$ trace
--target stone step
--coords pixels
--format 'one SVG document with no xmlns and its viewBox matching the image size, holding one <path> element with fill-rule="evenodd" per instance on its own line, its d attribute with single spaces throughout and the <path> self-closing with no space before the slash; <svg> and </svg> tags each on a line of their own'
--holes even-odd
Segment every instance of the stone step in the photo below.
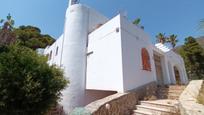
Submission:
<svg viewBox="0 0 204 115">
<path fill-rule="evenodd" d="M 156 92 L 164 93 L 168 93 L 170 91 L 168 90 L 164 89 L 166 90 L 159 90 Z"/>
<path fill-rule="evenodd" d="M 180 96 L 158 96 L 158 99 L 167 99 L 178 100 Z"/>
<path fill-rule="evenodd" d="M 158 90 L 169 90 L 167 89 L 172 90 L 170 89 L 175 90 L 184 90 L 186 86 L 171 86 L 167 87 L 159 87 Z"/>
<path fill-rule="evenodd" d="M 182 92 L 184 90 L 182 89 L 159 89 L 161 90 L 157 90 L 157 92 L 164 92 L 162 93 L 171 92 Z"/>
<path fill-rule="evenodd" d="M 184 90 L 186 86 L 169 86 L 170 91 L 171 89 L 174 90 Z"/>
<path fill-rule="evenodd" d="M 150 112 L 149 112 L 138 110 L 133 110 L 134 113 L 131 115 L 154 115 Z"/>
<path fill-rule="evenodd" d="M 182 94 L 180 93 L 172 93 L 174 92 L 168 94 L 170 97 L 171 95 L 174 96 L 180 96 Z"/>
<path fill-rule="evenodd" d="M 168 93 L 182 93 L 184 91 L 182 90 L 169 90 Z"/>
<path fill-rule="evenodd" d="M 158 93 L 157 96 L 167 96 L 165 97 L 170 96 L 180 96 L 181 94 L 182 93 L 174 92 L 176 93 L 170 92 L 172 93 Z"/>
<path fill-rule="evenodd" d="M 160 99 L 167 99 L 169 97 L 167 96 L 157 96 L 159 100 Z"/>
<path fill-rule="evenodd" d="M 161 96 L 168 96 L 168 94 L 164 93 L 159 93 L 156 95 Z"/>
<path fill-rule="evenodd" d="M 158 91 L 163 90 L 168 90 L 170 88 L 159 88 L 157 89 Z"/>
<path fill-rule="evenodd" d="M 183 88 L 187 86 L 185 85 L 168 85 L 168 87 L 183 87 Z"/>
<path fill-rule="evenodd" d="M 154 107 L 139 105 L 136 106 L 138 110 L 143 111 L 150 112 L 154 115 L 172 115 L 176 114 L 176 112 L 168 110 L 168 109 Z"/>
<path fill-rule="evenodd" d="M 182 94 L 180 93 L 169 93 L 168 96 L 180 96 Z"/>
<path fill-rule="evenodd" d="M 167 102 L 169 101 L 164 102 L 166 101 L 161 102 L 157 101 L 141 101 L 141 103 L 140 101 L 141 105 L 145 106 L 154 107 L 166 109 L 170 111 L 177 112 L 177 108 L 175 106 L 175 101 L 173 104 L 171 101 Z"/>
<path fill-rule="evenodd" d="M 179 96 L 168 96 L 168 99 L 177 100 L 179 99 Z"/>
<path fill-rule="evenodd" d="M 158 91 L 158 93 L 182 93 L 184 91 L 182 90 L 170 90 L 166 91 Z"/>
</svg>

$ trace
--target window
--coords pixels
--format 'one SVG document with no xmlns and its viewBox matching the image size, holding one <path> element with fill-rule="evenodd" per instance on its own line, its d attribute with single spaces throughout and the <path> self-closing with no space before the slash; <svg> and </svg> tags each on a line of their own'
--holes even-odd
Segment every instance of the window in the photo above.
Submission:
<svg viewBox="0 0 204 115">
<path fill-rule="evenodd" d="M 49 58 L 50 61 L 52 57 L 52 51 L 50 51 Z"/>
<path fill-rule="evenodd" d="M 142 60 L 143 70 L 151 71 L 151 66 L 150 57 L 148 52 L 146 48 L 142 48 L 141 54 L 142 56 Z"/>
<path fill-rule="evenodd" d="M 57 56 L 58 55 L 58 51 L 59 47 L 58 48 L 57 46 L 55 55 Z"/>
</svg>

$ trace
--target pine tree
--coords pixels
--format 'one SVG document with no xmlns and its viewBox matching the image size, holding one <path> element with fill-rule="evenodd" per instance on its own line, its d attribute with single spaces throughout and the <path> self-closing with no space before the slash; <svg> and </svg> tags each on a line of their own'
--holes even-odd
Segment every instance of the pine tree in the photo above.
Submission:
<svg viewBox="0 0 204 115">
<path fill-rule="evenodd" d="M 13 34 L 13 29 L 14 21 L 11 16 L 12 15 L 8 14 L 7 19 L 5 21 L 2 19 L 1 18 L 0 23 L 1 23 L 4 25 L 0 26 L 0 45 L 4 45 L 7 44 L 5 45 L 13 43 L 16 41 L 16 37 L 14 33 Z"/>
<path fill-rule="evenodd" d="M 185 43 L 182 48 L 181 48 L 179 52 L 180 52 L 180 53 L 184 59 L 186 67 L 187 72 L 190 79 L 204 79 L 204 49 L 197 43 L 196 39 L 190 36 L 191 37 L 189 37 L 185 39 Z"/>
</svg>

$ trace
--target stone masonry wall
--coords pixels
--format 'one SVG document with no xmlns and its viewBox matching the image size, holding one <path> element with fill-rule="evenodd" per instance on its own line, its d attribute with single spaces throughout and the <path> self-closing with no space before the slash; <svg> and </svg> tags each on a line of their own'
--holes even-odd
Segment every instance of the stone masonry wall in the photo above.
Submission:
<svg viewBox="0 0 204 115">
<path fill-rule="evenodd" d="M 139 103 L 137 102 L 142 99 L 144 99 L 144 97 L 150 97 L 155 94 L 157 87 L 155 82 L 151 82 L 151 83 L 145 85 L 139 88 L 133 90 L 126 93 L 118 93 L 96 101 L 91 103 L 84 108 L 89 111 L 91 114 L 92 115 L 131 115 L 133 110 L 135 109 L 135 105 Z"/>
<path fill-rule="evenodd" d="M 180 109 L 181 115 L 204 115 L 204 105 L 202 105 L 197 102 L 197 98 L 198 96 L 203 83 L 204 83 L 204 81 L 202 80 L 194 80 L 190 82 L 189 85 L 188 85 L 180 96 L 179 99 L 180 105 Z"/>
</svg>

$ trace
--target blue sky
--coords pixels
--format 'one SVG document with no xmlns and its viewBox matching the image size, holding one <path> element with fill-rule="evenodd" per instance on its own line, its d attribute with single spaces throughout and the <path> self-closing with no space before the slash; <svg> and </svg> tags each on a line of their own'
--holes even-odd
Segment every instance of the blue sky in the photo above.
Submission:
<svg viewBox="0 0 204 115">
<path fill-rule="evenodd" d="M 128 19 L 131 21 L 138 17 L 141 18 L 141 24 L 145 27 L 145 31 L 151 36 L 152 41 L 155 41 L 155 35 L 160 32 L 167 34 L 165 35 L 173 34 L 177 34 L 180 41 L 179 44 L 183 43 L 184 38 L 191 35 L 196 37 L 199 36 L 204 35 L 204 33 L 199 32 L 198 27 L 199 22 L 204 16 L 204 0 L 79 0 L 83 3 L 97 10 L 106 16 L 110 18 L 115 16 L 120 11 L 127 12 Z M 33 25 L 39 27 L 43 33 L 49 34 L 56 38 L 63 32 L 64 21 L 64 17 L 66 9 L 68 5 L 68 0 L 2 0 L 0 7 L 0 18 L 5 18 L 9 12 L 15 18 L 16 26 L 23 25 Z"/>
</svg>

